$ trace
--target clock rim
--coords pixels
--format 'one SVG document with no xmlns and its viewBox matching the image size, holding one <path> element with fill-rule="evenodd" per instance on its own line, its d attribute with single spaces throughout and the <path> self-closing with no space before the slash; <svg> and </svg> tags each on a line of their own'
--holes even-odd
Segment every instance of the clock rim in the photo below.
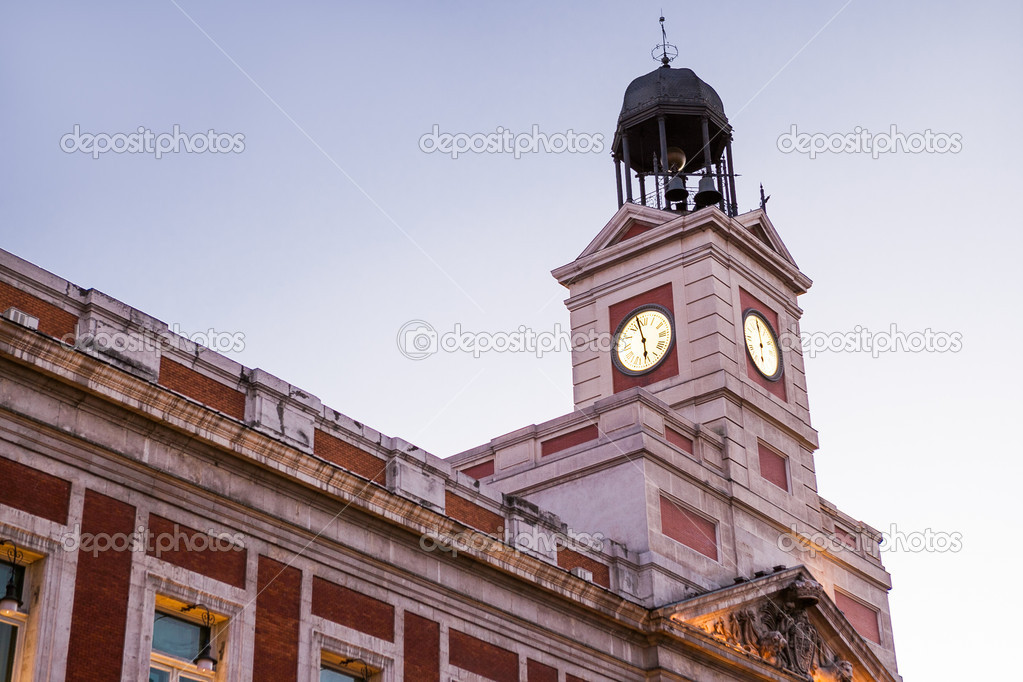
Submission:
<svg viewBox="0 0 1023 682">
<path fill-rule="evenodd" d="M 776 382 L 780 380 L 783 374 L 784 366 L 782 349 L 778 339 L 778 335 L 769 321 L 763 312 L 755 308 L 748 308 L 743 312 L 742 323 L 742 337 L 744 341 L 743 346 L 750 361 L 755 370 L 765 379 L 769 381 Z M 751 316 L 755 316 L 763 322 L 770 334 L 777 350 L 778 358 L 778 365 L 774 375 L 769 375 L 762 371 L 751 354 L 748 346 L 745 342 L 745 330 L 746 320 Z"/>
<path fill-rule="evenodd" d="M 617 328 L 612 338 L 611 356 L 614 367 L 623 374 L 633 377 L 646 375 L 661 367 L 674 349 L 676 344 L 677 330 L 672 312 L 665 306 L 651 303 L 638 306 L 624 316 Z M 667 348 L 661 358 L 652 366 L 643 370 L 633 370 L 624 366 L 619 357 L 618 350 L 618 342 L 620 335 L 631 319 L 642 312 L 651 311 L 658 311 L 667 318 L 671 331 L 671 339 Z"/>
</svg>

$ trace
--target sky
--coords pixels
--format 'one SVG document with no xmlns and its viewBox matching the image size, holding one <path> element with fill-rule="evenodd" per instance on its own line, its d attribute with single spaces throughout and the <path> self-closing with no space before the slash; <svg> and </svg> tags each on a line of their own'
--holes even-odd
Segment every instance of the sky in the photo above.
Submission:
<svg viewBox="0 0 1023 682">
<path fill-rule="evenodd" d="M 958 350 L 827 351 L 806 359 L 811 412 L 822 445 L 816 456 L 819 492 L 839 508 L 881 530 L 959 537 L 958 551 L 889 551 L 883 558 L 895 584 L 890 599 L 900 670 L 908 681 L 1001 678 L 1001 658 L 974 655 L 992 634 L 1009 632 L 1023 603 L 1007 580 L 1021 560 L 1017 504 L 1021 486 L 1019 256 L 1023 240 L 1017 209 L 1023 69 L 1023 7 L 1019 3 L 881 2 L 867 0 L 705 3 L 332 3 L 170 2 L 6 3 L 0 10 L 0 247 L 85 287 L 95 287 L 190 334 L 212 331 L 245 340 L 234 359 L 277 375 L 357 420 L 444 457 L 572 410 L 570 353 L 446 353 L 412 361 L 398 347 L 424 324 L 438 333 L 566 330 L 569 318 L 550 270 L 573 261 L 617 209 L 610 145 L 625 87 L 653 68 L 661 11 L 679 56 L 672 65 L 690 67 L 720 94 L 731 123 L 740 211 L 755 209 L 763 182 L 772 221 L 813 287 L 801 300 L 803 333 L 840 334 L 858 329 L 956 337 Z M 446 154 L 427 150 L 429 134 L 528 133 L 586 135 L 590 150 Z M 867 132 L 940 140 L 921 150 L 799 152 L 785 145 L 794 128 L 809 141 Z M 175 128 L 190 139 L 167 154 L 95 152 L 103 135 L 172 134 Z"/>
</svg>

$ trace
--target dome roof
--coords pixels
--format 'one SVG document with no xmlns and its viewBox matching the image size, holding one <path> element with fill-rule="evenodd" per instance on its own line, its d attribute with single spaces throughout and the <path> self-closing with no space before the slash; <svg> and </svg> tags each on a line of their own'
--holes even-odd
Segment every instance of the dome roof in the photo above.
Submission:
<svg viewBox="0 0 1023 682">
<path fill-rule="evenodd" d="M 727 121 L 721 99 L 711 86 L 703 81 L 691 70 L 686 68 L 675 69 L 664 66 L 632 81 L 626 90 L 619 120 L 621 122 L 635 114 L 658 105 L 672 105 L 704 107 L 720 116 L 723 121 Z"/>
</svg>

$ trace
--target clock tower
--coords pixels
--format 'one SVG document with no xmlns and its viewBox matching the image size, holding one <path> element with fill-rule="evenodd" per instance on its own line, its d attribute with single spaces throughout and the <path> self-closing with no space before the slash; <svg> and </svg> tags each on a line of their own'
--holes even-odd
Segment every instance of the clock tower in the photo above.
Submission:
<svg viewBox="0 0 1023 682">
<path fill-rule="evenodd" d="M 813 630 L 828 659 L 850 665 L 833 679 L 894 679 L 896 669 L 887 595 L 891 580 L 880 561 L 880 532 L 842 512 L 818 494 L 814 463 L 819 438 L 811 424 L 800 338 L 798 297 L 811 287 L 764 209 L 738 212 L 733 168 L 732 131 L 719 94 L 691 70 L 671 68 L 666 49 L 662 66 L 632 82 L 626 90 L 612 147 L 619 209 L 576 258 L 551 273 L 565 288 L 573 336 L 572 369 L 574 412 L 506 435 L 452 458 L 455 466 L 487 487 L 557 513 L 569 532 L 598 532 L 620 547 L 609 586 L 652 608 L 668 609 L 670 619 L 699 627 L 727 644 L 771 658 L 770 642 L 786 640 L 792 662 L 808 640 L 794 631 L 776 638 L 759 620 L 742 639 L 743 619 L 756 619 L 752 603 L 767 594 L 755 586 L 796 567 L 805 573 L 777 603 L 814 605 L 814 618 L 836 619 L 838 631 L 859 633 L 850 642 Z M 793 664 L 787 668 L 805 676 L 812 668 Z"/>
</svg>

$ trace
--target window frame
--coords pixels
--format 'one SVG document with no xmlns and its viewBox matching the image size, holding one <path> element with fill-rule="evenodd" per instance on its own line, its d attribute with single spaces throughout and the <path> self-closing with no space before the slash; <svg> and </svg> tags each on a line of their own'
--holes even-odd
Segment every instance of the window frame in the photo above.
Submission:
<svg viewBox="0 0 1023 682">
<path fill-rule="evenodd" d="M 18 589 L 18 598 L 22 603 L 17 612 L 9 616 L 0 614 L 0 621 L 15 628 L 14 648 L 10 681 L 17 682 L 20 678 L 20 674 L 23 663 L 26 633 L 28 626 L 29 616 L 24 598 L 26 583 L 29 576 L 29 565 L 8 560 L 0 560 L 0 564 L 11 567 L 14 571 L 15 583 Z M 6 590 L 7 581 L 0 581 L 0 590 Z M 19 546 L 19 555 L 23 554 Z"/>
<path fill-rule="evenodd" d="M 154 668 L 170 672 L 170 682 L 179 682 L 182 675 L 205 682 L 214 682 L 218 676 L 218 671 L 200 671 L 193 661 L 176 657 L 156 649 L 152 641 L 155 636 L 155 623 L 158 615 L 171 618 L 195 625 L 201 629 L 206 629 L 207 640 L 212 641 L 215 636 L 215 628 L 206 626 L 198 619 L 172 609 L 177 608 L 171 603 L 177 601 L 167 598 L 162 599 L 159 595 L 153 610 L 153 624 L 151 632 L 148 670 Z"/>
</svg>

